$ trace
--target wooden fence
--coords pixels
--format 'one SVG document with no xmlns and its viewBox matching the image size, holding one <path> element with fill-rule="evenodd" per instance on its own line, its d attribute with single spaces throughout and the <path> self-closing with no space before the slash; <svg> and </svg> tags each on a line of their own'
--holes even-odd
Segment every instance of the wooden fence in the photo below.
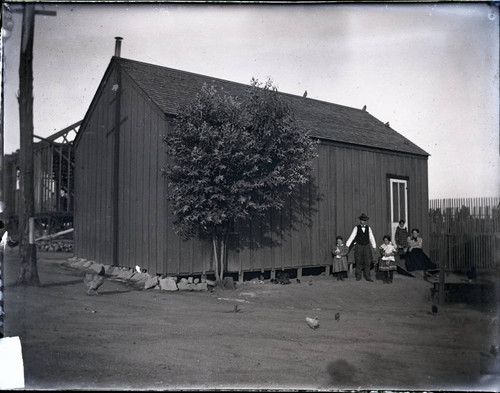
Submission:
<svg viewBox="0 0 500 393">
<path fill-rule="evenodd" d="M 443 199 L 429 201 L 430 245 L 430 258 L 447 272 L 454 271 L 466 271 L 474 267 L 478 270 L 487 270 L 500 266 L 500 198 L 494 197 L 487 198 Z"/>
</svg>

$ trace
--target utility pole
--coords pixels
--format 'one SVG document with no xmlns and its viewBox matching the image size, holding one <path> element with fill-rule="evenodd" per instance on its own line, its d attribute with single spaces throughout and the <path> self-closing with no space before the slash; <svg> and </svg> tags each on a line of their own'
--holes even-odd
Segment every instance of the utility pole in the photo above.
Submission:
<svg viewBox="0 0 500 393">
<path fill-rule="evenodd" d="M 2 77 L 0 83 L 0 167 L 0 232 L 3 241 L 5 232 L 5 214 L 4 191 L 4 73 L 4 58 L 5 42 L 10 37 L 13 26 L 12 16 L 7 5 L 3 4 L 2 7 L 2 14 L 1 55 L 1 73 Z M 5 326 L 4 321 L 4 291 L 5 273 L 4 262 L 4 251 L 6 244 L 2 241 L 0 241 L 0 338 L 4 337 L 4 330 Z"/>
<path fill-rule="evenodd" d="M 4 61 L 5 55 L 5 43 L 10 36 L 13 28 L 13 24 L 12 17 L 9 6 L 3 3 L 2 8 L 2 32 L 1 37 L 2 41 L 1 46 L 1 50 L 2 54 L 1 59 L 2 63 L 1 64 L 2 68 L 1 73 L 2 74 L 0 92 L 0 215 L 3 222 L 4 216 L 4 211 L 5 207 L 4 200 L 4 75 L 5 65 Z"/>
<path fill-rule="evenodd" d="M 56 11 L 35 11 L 35 4 L 25 3 L 22 9 L 23 16 L 22 29 L 19 74 L 19 95 L 20 137 L 21 205 L 19 221 L 20 237 L 20 249 L 21 263 L 20 272 L 17 282 L 24 285 L 40 285 L 37 267 L 37 260 L 36 245 L 34 239 L 34 218 L 35 214 L 34 201 L 34 168 L 33 145 L 33 47 L 35 14 L 56 16 Z"/>
</svg>

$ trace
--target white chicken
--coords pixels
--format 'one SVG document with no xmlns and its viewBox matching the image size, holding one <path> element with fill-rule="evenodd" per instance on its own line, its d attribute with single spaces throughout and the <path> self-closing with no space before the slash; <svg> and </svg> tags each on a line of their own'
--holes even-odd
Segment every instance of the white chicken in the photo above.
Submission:
<svg viewBox="0 0 500 393">
<path fill-rule="evenodd" d="M 313 318 L 309 317 L 306 317 L 306 322 L 310 328 L 315 329 L 319 327 L 319 321 L 317 316 Z"/>
<path fill-rule="evenodd" d="M 86 273 L 84 278 L 84 282 L 88 289 L 87 290 L 87 295 L 98 295 L 98 289 L 103 283 L 105 279 L 105 271 L 104 266 L 102 266 L 100 272 L 96 274 L 97 273 Z"/>
</svg>

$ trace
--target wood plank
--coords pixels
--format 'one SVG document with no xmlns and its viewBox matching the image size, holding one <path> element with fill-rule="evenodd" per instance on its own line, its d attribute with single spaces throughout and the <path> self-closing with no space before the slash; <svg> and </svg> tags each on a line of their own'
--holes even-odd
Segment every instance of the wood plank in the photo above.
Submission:
<svg viewBox="0 0 500 393">
<path fill-rule="evenodd" d="M 302 225 L 301 221 L 303 220 L 302 201 L 301 189 L 299 188 L 295 190 L 291 198 L 292 209 L 292 213 L 290 217 L 292 228 L 289 247 L 291 248 L 291 259 L 284 260 L 281 267 L 288 268 L 298 266 L 300 266 L 302 262 L 301 260 L 302 256 L 301 252 L 302 242 Z"/>
<path fill-rule="evenodd" d="M 112 247 L 109 246 L 112 244 L 113 238 L 112 227 L 113 223 L 112 214 L 113 214 L 112 199 L 112 187 L 113 183 L 112 179 L 113 175 L 113 147 L 112 138 L 105 138 L 104 145 L 107 147 L 105 152 L 106 156 L 103 164 L 105 169 L 105 183 L 104 188 L 102 191 L 105 198 L 105 233 L 103 237 L 106 246 L 103 253 L 106 263 L 112 266 L 113 262 Z M 100 123 L 104 125 L 104 122 Z"/>
<path fill-rule="evenodd" d="M 270 270 L 276 270 L 277 266 L 281 266 L 281 262 L 282 236 L 282 212 L 275 210 L 273 210 L 272 215 L 273 226 L 275 230 L 272 234 L 272 238 L 273 246 L 271 249 L 271 262 L 269 266 Z"/>
<path fill-rule="evenodd" d="M 167 246 L 169 238 L 169 232 L 167 228 L 167 214 L 168 210 L 167 189 L 166 187 L 167 179 L 158 171 L 155 176 L 156 180 L 155 206 L 152 206 L 156 218 L 156 234 L 157 238 L 156 247 L 156 269 L 158 273 L 167 273 Z M 159 142 L 162 140 L 162 136 L 168 133 L 169 122 L 164 122 L 160 121 L 159 117 L 155 117 L 156 133 L 156 137 Z M 166 167 L 166 155 L 161 144 L 158 143 L 155 150 L 157 166 L 159 170 Z"/>
<path fill-rule="evenodd" d="M 149 179 L 148 186 L 148 244 L 149 251 L 148 272 L 155 275 L 158 271 L 157 246 L 158 235 L 157 237 L 157 227 L 156 202 L 158 175 L 159 170 L 157 158 L 159 149 L 163 148 L 163 143 L 158 140 L 157 125 L 157 117 L 152 113 L 149 107 L 147 116 L 148 122 L 146 123 L 150 133 L 149 140 L 149 162 L 148 175 Z"/>
<path fill-rule="evenodd" d="M 337 193 L 337 181 L 338 175 L 337 173 L 338 169 L 336 165 L 336 149 L 334 146 L 330 146 L 329 149 L 330 150 L 329 155 L 328 165 L 329 171 L 328 183 L 330 199 L 328 220 L 329 226 L 330 237 L 329 242 L 329 248 L 331 249 L 335 241 L 336 237 L 339 234 L 338 229 L 338 223 L 337 219 L 336 214 L 338 208 Z"/>
<path fill-rule="evenodd" d="M 345 169 L 345 150 L 335 147 L 335 166 L 337 175 L 335 184 L 336 186 L 335 194 L 335 198 L 337 202 L 337 207 L 335 210 L 335 221 L 337 224 L 337 228 L 336 233 L 343 236 L 346 242 L 349 234 L 350 221 L 348 226 L 345 215 L 346 214 L 345 203 L 345 183 L 344 179 L 346 178 Z"/>
<path fill-rule="evenodd" d="M 266 216 L 268 221 L 268 225 L 265 232 L 263 234 L 264 245 L 263 254 L 263 268 L 268 270 L 274 267 L 274 255 L 273 250 L 274 246 L 273 243 L 275 239 L 276 222 L 277 218 L 273 211 L 269 211 Z"/>
<path fill-rule="evenodd" d="M 106 138 L 100 133 L 99 138 L 101 143 L 97 143 L 94 147 L 95 151 L 95 160 L 96 170 L 94 178 L 94 183 L 89 191 L 95 195 L 95 203 L 94 208 L 92 211 L 94 215 L 94 226 L 93 230 L 95 234 L 94 245 L 95 251 L 96 253 L 94 259 L 99 262 L 104 258 L 104 245 L 102 240 L 105 235 L 105 230 L 103 220 L 104 215 L 103 212 L 103 208 L 105 196 L 102 191 L 105 187 L 105 177 L 100 166 L 106 159 L 104 151 L 107 144 Z M 96 120 L 98 121 L 103 115 L 103 111 L 101 107 L 96 112 L 97 116 Z"/>
<path fill-rule="evenodd" d="M 293 252 L 291 243 L 292 241 L 291 226 L 292 222 L 291 219 L 292 215 L 290 198 L 287 198 L 285 205 L 281 212 L 281 220 L 283 231 L 281 253 L 281 257 L 279 263 L 276 264 L 276 270 L 282 269 L 293 260 Z"/>
<path fill-rule="evenodd" d="M 137 196 L 136 209 L 137 219 L 140 223 L 139 227 L 141 232 L 139 237 L 140 243 L 133 263 L 149 269 L 149 252 L 148 237 L 149 231 L 148 208 L 148 201 L 149 179 L 147 165 L 150 156 L 149 145 L 149 141 L 151 138 L 149 127 L 145 127 L 146 121 L 146 106 L 143 98 L 137 95 L 134 95 L 137 111 L 137 123 L 132 131 L 134 139 L 137 143 L 136 151 L 140 154 L 136 160 L 137 164 L 135 168 L 138 174 L 137 189 Z"/>
<path fill-rule="evenodd" d="M 300 203 L 301 207 L 300 212 L 301 216 L 299 228 L 300 232 L 300 249 L 299 258 L 297 262 L 294 266 L 314 265 L 318 262 L 312 259 L 312 245 L 311 247 L 312 239 L 311 226 L 309 225 L 310 215 L 310 184 L 305 184 L 300 186 Z M 326 222 L 327 217 L 323 218 Z"/>
<path fill-rule="evenodd" d="M 328 221 L 329 213 L 329 205 L 332 198 L 331 196 L 329 184 L 329 172 L 328 168 L 329 158 L 329 147 L 323 145 L 320 150 L 320 154 L 318 160 L 317 176 L 318 180 L 319 190 L 322 199 L 319 202 L 319 210 L 317 219 L 318 223 L 318 232 L 316 232 L 319 242 L 318 258 L 313 262 L 318 265 L 323 265 L 329 263 L 331 258 L 332 236 L 335 235 L 330 234 Z"/>
<path fill-rule="evenodd" d="M 129 132 L 130 122 L 129 124 L 120 126 L 120 142 L 119 153 L 120 157 L 119 182 L 119 192 L 118 201 L 119 205 L 118 216 L 118 222 L 120 227 L 118 240 L 119 256 L 119 266 L 129 266 L 131 248 L 135 248 L 135 240 L 131 233 L 130 228 L 136 228 L 135 223 L 130 215 L 131 181 L 130 175 L 132 162 L 131 151 L 131 141 Z M 127 87 L 123 86 L 122 93 L 122 103 L 124 113 L 128 113 L 130 105 L 127 91 Z M 115 127 L 113 132 L 118 132 Z M 125 77 L 122 83 L 126 83 Z M 114 199 L 111 204 L 115 204 Z"/>
<path fill-rule="evenodd" d="M 356 159 L 355 155 L 352 149 L 347 149 L 345 156 L 346 161 L 345 172 L 345 188 L 346 196 L 345 200 L 346 204 L 346 221 L 351 228 L 354 223 L 354 225 L 357 223 L 355 218 L 360 214 L 358 204 L 358 200 L 355 195 L 354 186 L 354 180 L 358 174 L 357 172 L 357 168 L 354 164 L 354 160 Z"/>
<path fill-rule="evenodd" d="M 310 228 L 311 232 L 311 258 L 312 264 L 317 264 L 320 259 L 320 241 L 319 230 L 320 232 L 319 223 L 319 214 L 322 195 L 321 194 L 322 191 L 320 185 L 319 160 L 319 156 L 313 159 L 311 171 L 311 184 L 315 200 L 314 201 L 314 213 L 311 219 L 311 224 Z M 321 154 L 321 151 L 325 148 L 321 143 L 318 147 L 318 153 Z"/>
<path fill-rule="evenodd" d="M 87 254 L 90 259 L 94 260 L 96 256 L 95 254 L 98 249 L 98 245 L 96 244 L 99 234 L 99 224 L 96 219 L 95 215 L 96 209 L 97 193 L 94 192 L 97 186 L 97 175 L 98 177 L 97 168 L 97 146 L 94 145 L 102 141 L 102 135 L 99 133 L 89 140 L 88 161 L 87 163 L 88 167 L 89 180 L 87 192 L 89 203 L 89 221 L 86 223 L 92 223 L 95 227 L 93 231 L 88 231 L 90 236 L 89 237 L 87 246 L 88 252 Z M 94 118 L 92 122 L 92 130 L 96 129 L 95 125 L 96 119 Z M 99 112 L 97 112 L 97 116 L 99 116 Z M 91 248 L 93 244 L 95 248 Z"/>
<path fill-rule="evenodd" d="M 143 247 L 143 224 L 144 218 L 142 215 L 142 180 L 144 176 L 143 167 L 144 157 L 142 156 L 143 138 L 138 132 L 140 125 L 141 108 L 137 107 L 140 103 L 136 94 L 130 97 L 129 107 L 126 113 L 130 113 L 131 120 L 128 123 L 127 131 L 130 137 L 130 152 L 128 157 L 131 161 L 130 172 L 131 179 L 130 190 L 131 195 L 129 209 L 129 216 L 132 220 L 134 230 L 130 230 L 130 235 L 134 240 L 134 247 L 131 249 L 130 256 L 127 266 L 132 267 L 141 259 Z M 127 93 L 132 90 L 128 87 Z"/>
</svg>

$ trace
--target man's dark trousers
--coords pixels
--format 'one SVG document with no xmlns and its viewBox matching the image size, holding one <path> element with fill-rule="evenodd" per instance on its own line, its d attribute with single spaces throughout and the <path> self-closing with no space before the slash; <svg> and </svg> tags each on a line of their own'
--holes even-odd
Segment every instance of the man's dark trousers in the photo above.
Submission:
<svg viewBox="0 0 500 393">
<path fill-rule="evenodd" d="M 372 258 L 371 244 L 361 245 L 356 243 L 355 248 L 355 262 L 356 266 L 355 271 L 355 276 L 357 280 L 361 280 L 362 271 L 364 272 L 364 276 L 366 280 L 371 280 L 370 273 L 370 269 Z"/>
</svg>

